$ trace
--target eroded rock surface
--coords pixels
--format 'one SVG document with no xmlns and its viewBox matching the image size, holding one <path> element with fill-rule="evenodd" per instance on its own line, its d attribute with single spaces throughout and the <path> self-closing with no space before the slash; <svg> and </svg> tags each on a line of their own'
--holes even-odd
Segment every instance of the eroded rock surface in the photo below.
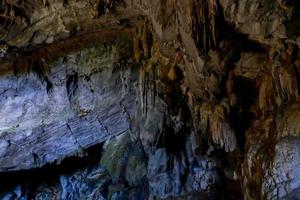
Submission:
<svg viewBox="0 0 300 200">
<path fill-rule="evenodd" d="M 20 1 L 4 0 L 0 4 L 0 199 L 211 199 L 299 199 L 300 184 L 299 117 L 300 38 L 299 31 L 300 3 L 292 0 L 237 1 L 233 0 L 68 0 Z"/>
<path fill-rule="evenodd" d="M 89 49 L 82 50 L 73 55 L 68 55 L 49 64 L 33 63 L 28 73 L 7 76 L 1 80 L 1 133 L 1 171 L 28 169 L 39 167 L 60 160 L 69 155 L 74 154 L 85 148 L 104 141 L 115 135 L 125 132 L 130 128 L 130 116 L 132 116 L 135 105 L 135 91 L 133 87 L 128 87 L 129 82 L 132 86 L 137 77 L 133 64 L 126 61 L 126 54 L 121 56 L 117 52 L 113 52 L 116 46 L 99 45 Z M 124 62 L 122 68 L 116 64 L 122 58 Z M 127 65 L 132 65 L 131 67 L 124 67 Z"/>
</svg>

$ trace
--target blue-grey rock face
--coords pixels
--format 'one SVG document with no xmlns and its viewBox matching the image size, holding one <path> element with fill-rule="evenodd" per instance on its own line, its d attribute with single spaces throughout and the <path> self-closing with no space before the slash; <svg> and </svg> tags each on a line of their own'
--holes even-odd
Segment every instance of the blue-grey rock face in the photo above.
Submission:
<svg viewBox="0 0 300 200">
<path fill-rule="evenodd" d="M 98 166 L 93 169 L 89 170 L 78 171 L 77 173 L 70 175 L 64 175 L 60 176 L 60 185 L 62 186 L 57 188 L 60 193 L 60 199 L 88 199 L 92 200 L 95 199 L 100 199 L 98 200 L 104 199 L 103 195 L 101 194 L 106 186 L 107 187 L 111 180 L 111 178 L 109 174 L 105 168 Z M 40 191 L 41 195 L 43 191 Z"/>
<path fill-rule="evenodd" d="M 45 68 L 43 61 L 33 65 L 28 73 L 2 76 L 0 82 L 0 172 L 41 167 L 47 163 L 55 162 L 115 136 L 127 131 L 130 127 L 130 119 L 135 109 L 135 103 L 136 95 L 134 85 L 137 75 L 133 65 L 126 61 L 126 54 L 121 56 L 114 45 L 98 45 L 66 56 L 48 64 L 48 71 L 44 72 Z M 124 59 L 123 64 L 118 61 Z"/>
<path fill-rule="evenodd" d="M 275 155 L 273 159 L 270 167 L 266 170 L 262 185 L 262 191 L 266 198 L 267 199 L 286 199 L 290 198 L 295 199 L 299 199 L 299 194 L 297 191 L 300 187 L 300 168 L 299 170 L 300 162 L 300 140 L 293 138 L 285 138 L 279 142 L 275 147 Z"/>
<path fill-rule="evenodd" d="M 39 200 L 64 199 L 73 200 L 83 199 L 92 200 L 101 200 L 105 199 L 105 190 L 107 190 L 108 186 L 111 182 L 111 178 L 109 172 L 104 168 L 99 165 L 95 165 L 89 167 L 85 169 L 79 170 L 71 174 L 70 173 L 58 175 L 59 174 L 52 174 L 55 181 L 51 183 L 43 182 L 40 183 L 35 190 L 34 199 Z M 17 185 L 10 191 L 0 195 L 0 200 L 9 199 L 31 199 L 24 185 Z"/>
<path fill-rule="evenodd" d="M 192 131 L 188 109 L 178 88 L 175 92 L 179 99 L 174 99 L 172 111 L 159 94 L 155 93 L 156 81 L 153 72 L 155 65 L 149 65 L 153 69 L 146 71 L 142 68 L 136 69 L 136 63 L 130 60 L 131 48 L 128 42 L 121 43 L 96 45 L 57 59 L 50 63 L 40 60 L 32 65 L 27 73 L 6 74 L 0 81 L 2 91 L 0 112 L 2 116 L 0 123 L 1 130 L 0 151 L 0 176 L 7 180 L 5 173 L 17 175 L 24 173 L 30 174 L 21 180 L 20 176 L 16 176 L 16 180 L 11 182 L 8 189 L 0 193 L 0 199 L 20 198 L 29 199 L 64 199 L 68 200 L 87 199 L 133 199 L 137 200 L 151 198 L 163 199 L 183 196 L 197 192 L 202 192 L 206 195 L 214 188 L 218 180 L 216 169 L 217 162 L 204 156 L 197 155 L 193 149 L 192 138 L 196 136 Z M 67 165 L 70 170 L 46 171 L 55 168 L 64 168 L 69 157 L 77 159 L 77 163 Z M 80 158 L 93 158 L 97 159 L 92 163 L 84 163 Z M 90 148 L 97 148 L 97 153 L 90 154 Z M 6 184 L 0 180 L 0 190 Z M 36 173 L 42 176 L 37 178 Z M 35 172 L 34 169 L 42 171 Z M 49 182 L 49 177 L 53 176 Z"/>
</svg>

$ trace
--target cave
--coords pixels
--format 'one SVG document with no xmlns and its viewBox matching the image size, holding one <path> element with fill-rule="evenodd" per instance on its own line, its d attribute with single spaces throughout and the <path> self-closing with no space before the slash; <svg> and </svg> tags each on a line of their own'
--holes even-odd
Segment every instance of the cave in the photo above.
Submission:
<svg viewBox="0 0 300 200">
<path fill-rule="evenodd" d="M 300 3 L 294 0 L 90 0 L 0 0 L 0 200 L 208 200 L 249 200 L 300 199 L 300 25 Z"/>
</svg>

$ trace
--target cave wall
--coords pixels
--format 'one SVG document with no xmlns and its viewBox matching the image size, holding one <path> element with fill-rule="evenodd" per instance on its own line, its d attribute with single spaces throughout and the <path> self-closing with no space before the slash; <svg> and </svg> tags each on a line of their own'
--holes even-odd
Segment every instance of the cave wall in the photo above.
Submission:
<svg viewBox="0 0 300 200">
<path fill-rule="evenodd" d="M 0 82 L 0 171 L 1 199 L 299 199 L 300 182 L 299 159 L 299 47 L 299 5 L 298 1 L 198 0 L 91 0 L 87 1 L 69 0 L 21 1 L 8 0 L 0 2 L 1 45 Z"/>
<path fill-rule="evenodd" d="M 133 86 L 137 75 L 131 75 L 136 67 L 127 60 L 128 53 L 115 50 L 123 47 L 104 44 L 99 44 L 91 48 L 84 49 L 74 54 L 69 54 L 50 63 L 37 59 L 29 68 L 27 72 L 16 74 L 8 74 L 1 79 L 1 140 L 1 171 L 10 171 L 35 168 L 63 159 L 69 155 L 75 154 L 82 148 L 86 148 L 104 141 L 111 137 L 127 131 L 130 127 L 130 117 L 134 113 L 136 95 L 134 87 L 128 87 L 129 84 Z M 123 42 L 118 45 L 128 45 L 128 42 Z"/>
</svg>

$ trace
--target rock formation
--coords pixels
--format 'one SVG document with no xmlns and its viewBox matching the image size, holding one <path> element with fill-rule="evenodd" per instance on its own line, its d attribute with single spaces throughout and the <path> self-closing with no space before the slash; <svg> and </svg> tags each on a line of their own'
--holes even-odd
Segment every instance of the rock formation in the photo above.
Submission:
<svg viewBox="0 0 300 200">
<path fill-rule="evenodd" d="M 300 69 L 300 3 L 295 0 L 260 1 L 256 0 L 112 0 L 2 0 L 0 4 L 0 200 L 43 199 L 93 200 L 112 199 L 116 200 L 131 199 L 137 200 L 180 199 L 300 199 L 300 112 L 299 91 Z"/>
</svg>

